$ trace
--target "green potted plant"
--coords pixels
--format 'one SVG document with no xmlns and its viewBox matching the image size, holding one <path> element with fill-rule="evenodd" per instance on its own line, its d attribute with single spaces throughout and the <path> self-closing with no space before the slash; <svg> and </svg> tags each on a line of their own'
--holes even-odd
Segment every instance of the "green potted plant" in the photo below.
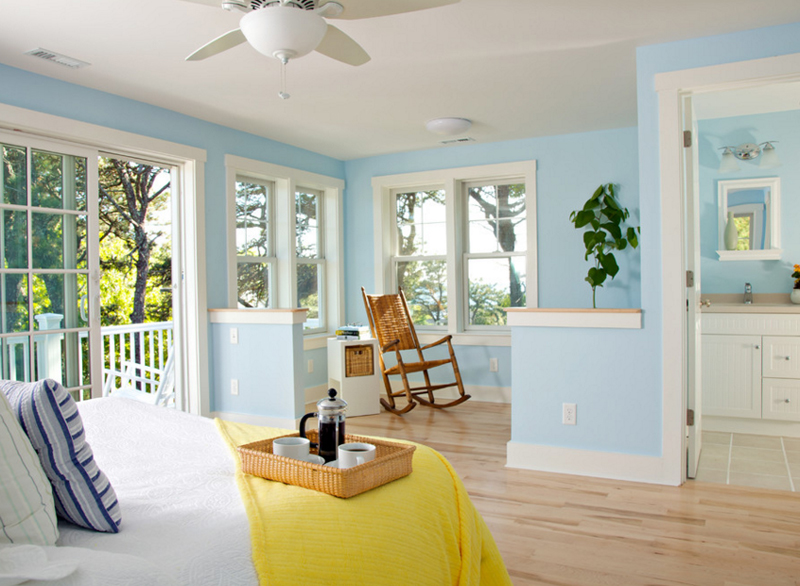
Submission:
<svg viewBox="0 0 800 586">
<path fill-rule="evenodd" d="M 591 287 L 593 308 L 596 308 L 596 287 L 602 287 L 607 278 L 614 279 L 619 270 L 619 266 L 613 252 L 629 247 L 637 248 L 640 227 L 622 226 L 631 214 L 617 202 L 614 184 L 608 183 L 599 186 L 581 209 L 571 212 L 570 219 L 577 229 L 585 228 L 583 238 L 586 251 L 585 259 L 589 260 L 592 256 L 593 264 L 585 279 Z"/>
</svg>

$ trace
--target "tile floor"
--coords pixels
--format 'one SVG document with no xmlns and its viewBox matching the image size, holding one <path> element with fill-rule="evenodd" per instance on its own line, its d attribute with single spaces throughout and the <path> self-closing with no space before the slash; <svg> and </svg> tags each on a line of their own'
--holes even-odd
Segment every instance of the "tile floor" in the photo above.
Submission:
<svg viewBox="0 0 800 586">
<path fill-rule="evenodd" d="M 777 437 L 732 433 L 703 431 L 702 450 L 696 480 L 734 485 L 785 490 L 800 492 L 800 438 Z"/>
</svg>

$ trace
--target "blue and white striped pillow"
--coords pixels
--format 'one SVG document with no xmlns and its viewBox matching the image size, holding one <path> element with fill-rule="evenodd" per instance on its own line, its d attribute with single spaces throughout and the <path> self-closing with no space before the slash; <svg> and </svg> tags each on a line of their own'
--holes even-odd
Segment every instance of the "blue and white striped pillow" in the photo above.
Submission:
<svg viewBox="0 0 800 586">
<path fill-rule="evenodd" d="M 28 436 L 53 487 L 56 510 L 60 516 L 80 526 L 99 531 L 117 533 L 121 520 L 120 509 L 115 492 L 106 476 L 97 466 L 91 448 L 85 439 L 84 428 L 74 400 L 58 382 L 51 380 L 43 380 L 33 383 L 23 383 L 15 381 L 0 381 L 0 389 L 8 398 L 21 425 Z"/>
</svg>

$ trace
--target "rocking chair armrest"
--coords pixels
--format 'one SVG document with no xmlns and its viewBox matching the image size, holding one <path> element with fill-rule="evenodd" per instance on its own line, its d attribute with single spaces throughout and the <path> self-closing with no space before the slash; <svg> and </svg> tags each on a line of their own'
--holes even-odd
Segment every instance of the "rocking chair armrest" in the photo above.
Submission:
<svg viewBox="0 0 800 586">
<path fill-rule="evenodd" d="M 395 339 L 384 346 L 381 349 L 382 352 L 386 352 L 390 350 L 393 346 L 398 345 L 400 341 L 399 339 Z"/>
<path fill-rule="evenodd" d="M 424 346 L 419 349 L 424 350 L 425 350 L 439 345 L 443 343 L 448 342 L 452 339 L 452 335 L 446 335 L 446 336 L 430 344 Z"/>
</svg>

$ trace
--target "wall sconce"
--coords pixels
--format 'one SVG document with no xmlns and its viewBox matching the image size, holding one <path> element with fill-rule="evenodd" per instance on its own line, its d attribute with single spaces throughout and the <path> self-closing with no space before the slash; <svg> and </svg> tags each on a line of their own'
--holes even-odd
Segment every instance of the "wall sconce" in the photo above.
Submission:
<svg viewBox="0 0 800 586">
<path fill-rule="evenodd" d="M 778 167 L 781 163 L 775 149 L 774 144 L 778 141 L 768 141 L 760 144 L 744 143 L 737 146 L 730 146 L 720 147 L 723 151 L 720 165 L 718 173 L 729 173 L 739 171 L 739 166 L 736 159 L 743 160 L 753 160 L 761 156 L 759 167 L 763 169 Z"/>
</svg>

